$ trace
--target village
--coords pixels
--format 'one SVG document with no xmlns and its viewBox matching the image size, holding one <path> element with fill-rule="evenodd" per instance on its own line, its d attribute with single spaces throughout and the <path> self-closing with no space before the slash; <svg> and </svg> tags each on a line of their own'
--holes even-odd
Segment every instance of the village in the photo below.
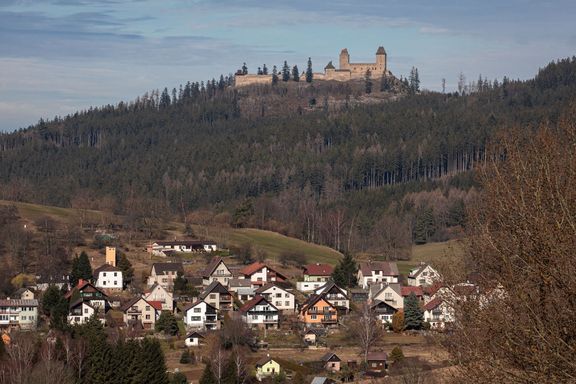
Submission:
<svg viewBox="0 0 576 384">
<path fill-rule="evenodd" d="M 5 343 L 9 343 L 11 333 L 46 329 L 46 317 L 41 307 L 47 291 L 51 289 L 63 292 L 68 308 L 66 319 L 68 326 L 83 325 L 96 318 L 107 329 L 117 329 L 128 338 L 141 339 L 147 336 L 168 340 L 173 358 L 178 360 L 181 349 L 201 363 L 206 344 L 230 322 L 241 323 L 250 333 L 249 345 L 254 355 L 245 361 L 253 361 L 248 368 L 249 376 L 259 381 L 277 378 L 293 378 L 298 372 L 298 365 L 305 365 L 315 384 L 385 377 L 396 362 L 404 357 L 401 345 L 411 349 L 410 342 L 400 338 L 394 348 L 389 342 L 402 333 L 411 331 L 416 348 L 425 337 L 450 331 L 454 316 L 453 303 L 472 295 L 490 297 L 474 283 L 474 279 L 454 285 L 444 284 L 440 273 L 430 264 L 422 263 L 405 275 L 401 275 L 395 261 L 361 261 L 352 272 L 355 281 L 340 287 L 335 280 L 335 269 L 342 268 L 346 258 L 336 268 L 329 264 L 315 263 L 288 268 L 264 259 L 245 264 L 212 241 L 192 240 L 173 240 L 150 243 L 146 250 L 153 261 L 140 290 L 135 289 L 119 264 L 120 260 L 116 247 L 106 246 L 102 265 L 90 265 L 91 278 L 72 278 L 68 270 L 57 276 L 38 276 L 36 283 L 19 289 L 13 297 L 0 300 L 0 325 Z M 184 373 L 193 383 L 202 372 L 202 363 L 192 369 L 182 366 L 183 357 L 171 371 Z M 372 340 L 356 340 L 354 336 L 359 330 L 373 333 Z M 439 369 L 448 363 L 434 356 Z M 294 351 L 300 359 L 286 359 Z"/>
</svg>

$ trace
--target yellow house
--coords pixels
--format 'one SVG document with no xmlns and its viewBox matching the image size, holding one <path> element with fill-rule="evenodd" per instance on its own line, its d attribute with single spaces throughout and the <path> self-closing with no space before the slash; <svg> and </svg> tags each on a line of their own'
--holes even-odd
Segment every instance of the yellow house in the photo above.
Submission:
<svg viewBox="0 0 576 384">
<path fill-rule="evenodd" d="M 256 364 L 256 377 L 260 382 L 264 377 L 269 377 L 280 374 L 281 370 L 280 364 L 273 359 L 269 355 L 259 360 Z"/>
</svg>

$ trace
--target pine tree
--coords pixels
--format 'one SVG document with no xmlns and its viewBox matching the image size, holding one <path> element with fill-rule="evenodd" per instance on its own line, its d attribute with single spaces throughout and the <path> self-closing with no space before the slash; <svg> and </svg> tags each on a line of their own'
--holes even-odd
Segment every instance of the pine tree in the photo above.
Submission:
<svg viewBox="0 0 576 384">
<path fill-rule="evenodd" d="M 244 62 L 241 70 L 243 75 L 249 74 L 248 73 L 248 69 L 246 63 Z"/>
<path fill-rule="evenodd" d="M 170 97 L 168 91 L 169 90 L 165 87 L 160 97 L 159 107 L 162 109 L 169 107 L 171 103 Z"/>
<path fill-rule="evenodd" d="M 416 244 L 423 244 L 427 243 L 436 231 L 436 225 L 434 215 L 432 208 L 426 207 L 421 207 L 417 212 L 415 225 L 414 228 L 414 240 Z"/>
<path fill-rule="evenodd" d="M 306 76 L 306 81 L 307 83 L 311 83 L 313 80 L 313 75 L 312 62 L 310 57 L 309 57 L 307 65 Z"/>
<path fill-rule="evenodd" d="M 238 380 L 237 369 L 234 359 L 234 355 L 232 355 L 227 361 L 224 367 L 224 369 L 222 377 L 222 384 L 237 384 Z"/>
<path fill-rule="evenodd" d="M 292 77 L 293 81 L 298 82 L 300 80 L 300 76 L 299 71 L 297 65 L 294 65 L 292 69 Z"/>
<path fill-rule="evenodd" d="M 276 85 L 278 83 L 279 77 L 278 79 L 278 74 L 277 67 L 275 66 L 273 66 L 272 77 L 272 85 Z"/>
<path fill-rule="evenodd" d="M 178 271 L 176 279 L 174 279 L 174 285 L 173 287 L 174 291 L 181 294 L 187 291 L 187 286 L 188 282 L 186 278 L 184 276 L 182 271 Z"/>
<path fill-rule="evenodd" d="M 181 372 L 177 372 L 173 374 L 170 379 L 170 384 L 187 384 L 188 382 L 187 377 Z"/>
<path fill-rule="evenodd" d="M 199 382 L 199 384 L 216 384 L 217 382 L 216 378 L 213 372 L 212 373 L 212 368 L 210 362 L 208 362 L 205 367 Z"/>
<path fill-rule="evenodd" d="M 189 353 L 188 349 L 185 349 L 182 353 L 180 359 L 180 363 L 183 364 L 189 364 L 191 361 L 190 353 Z"/>
<path fill-rule="evenodd" d="M 353 287 L 357 286 L 357 274 L 358 268 L 355 261 L 350 253 L 346 252 L 343 258 L 334 270 L 332 274 L 332 278 L 337 285 L 342 288 Z"/>
<path fill-rule="evenodd" d="M 133 278 L 134 272 L 132 265 L 125 254 L 121 251 L 118 260 L 117 267 L 122 270 L 123 282 L 124 280 L 124 285 L 126 285 L 130 284 Z"/>
<path fill-rule="evenodd" d="M 72 261 L 71 268 L 70 276 L 69 277 L 69 281 L 72 287 L 75 287 L 78 283 L 80 276 L 80 274 L 78 268 L 79 262 L 79 258 L 76 254 Z"/>
<path fill-rule="evenodd" d="M 264 75 L 268 75 L 268 69 L 265 63 L 262 68 L 262 74 Z"/>
<path fill-rule="evenodd" d="M 373 84 L 372 82 L 371 73 L 370 69 L 368 69 L 365 74 L 364 78 L 365 82 L 365 92 L 366 94 L 370 94 L 372 91 Z"/>
<path fill-rule="evenodd" d="M 166 367 L 165 360 L 159 341 L 155 339 L 146 338 L 140 342 L 141 350 L 139 357 L 138 357 L 142 365 L 140 370 L 133 381 L 136 383 L 168 384 L 168 377 L 166 371 Z"/>
<path fill-rule="evenodd" d="M 423 311 L 421 307 L 418 299 L 413 292 L 404 300 L 404 319 L 405 329 L 411 329 L 418 330 L 422 328 L 423 324 Z"/>
<path fill-rule="evenodd" d="M 257 72 L 258 75 L 263 75 L 263 71 L 261 67 L 258 67 Z"/>
<path fill-rule="evenodd" d="M 82 251 L 79 257 L 78 262 L 78 270 L 79 278 L 83 279 L 87 281 L 91 281 L 93 278 L 93 274 L 91 265 L 87 254 L 83 251 Z"/>
<path fill-rule="evenodd" d="M 290 80 L 290 68 L 288 65 L 287 61 L 284 61 L 283 67 L 282 70 L 282 81 L 286 82 Z"/>
<path fill-rule="evenodd" d="M 395 363 L 396 363 L 403 360 L 404 358 L 403 352 L 401 348 L 399 346 L 395 346 L 392 350 L 389 357 Z"/>
<path fill-rule="evenodd" d="M 155 330 L 158 332 L 164 332 L 169 335 L 174 336 L 179 333 L 179 329 L 177 321 L 175 317 L 171 312 L 167 311 L 162 311 L 162 312 L 155 324 Z"/>
<path fill-rule="evenodd" d="M 409 81 L 409 89 L 410 93 L 415 94 L 419 92 L 419 88 L 420 82 L 419 77 L 418 70 L 416 67 L 412 67 L 410 74 Z"/>
</svg>

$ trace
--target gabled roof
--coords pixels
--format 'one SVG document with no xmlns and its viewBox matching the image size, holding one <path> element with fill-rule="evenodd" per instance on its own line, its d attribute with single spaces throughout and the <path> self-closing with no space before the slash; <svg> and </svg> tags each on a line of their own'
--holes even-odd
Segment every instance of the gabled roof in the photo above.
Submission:
<svg viewBox="0 0 576 384">
<path fill-rule="evenodd" d="M 285 292 L 292 294 L 292 293 L 288 291 L 275 282 L 271 282 L 255 290 L 255 293 L 259 294 L 263 293 L 269 289 L 273 287 L 276 287 L 280 289 Z"/>
<path fill-rule="evenodd" d="M 360 263 L 360 269 L 364 276 L 372 275 L 372 271 L 382 271 L 383 276 L 399 276 L 399 273 L 397 265 L 395 262 L 379 261 L 372 261 L 368 262 Z"/>
<path fill-rule="evenodd" d="M 72 296 L 75 291 L 84 292 L 82 291 L 93 292 L 97 292 L 101 293 L 103 297 L 107 297 L 107 295 L 88 281 L 84 280 L 79 280 L 77 285 L 65 294 L 65 298 L 68 299 Z"/>
<path fill-rule="evenodd" d="M 204 277 L 210 277 L 212 274 L 220 264 L 220 263 L 224 263 L 225 264 L 222 258 L 218 256 L 214 256 L 209 264 L 203 272 L 202 275 Z"/>
<path fill-rule="evenodd" d="M 404 286 L 402 287 L 401 288 L 401 295 L 404 297 L 408 296 L 412 293 L 417 296 L 423 296 L 423 292 L 422 287 L 408 286 Z"/>
<path fill-rule="evenodd" d="M 386 361 L 387 359 L 387 353 L 385 352 L 379 351 L 381 352 L 369 352 L 367 356 L 367 360 L 370 361 Z"/>
<path fill-rule="evenodd" d="M 335 381 L 329 378 L 325 377 L 315 376 L 311 382 L 311 384 L 330 384 L 335 383 Z"/>
<path fill-rule="evenodd" d="M 195 240 L 174 240 L 170 241 L 157 241 L 153 243 L 163 246 L 181 245 L 182 246 L 197 246 L 212 245 L 216 245 L 216 243 L 211 241 Z"/>
<path fill-rule="evenodd" d="M 202 338 L 203 340 L 204 336 L 202 334 L 196 331 L 194 331 L 186 335 L 185 339 L 192 338 Z"/>
<path fill-rule="evenodd" d="M 277 362 L 274 359 L 269 356 L 267 356 L 258 360 L 255 365 L 257 366 L 255 367 L 260 367 L 264 365 L 270 361 L 274 361 Z"/>
<path fill-rule="evenodd" d="M 313 306 L 321 300 L 323 300 L 330 306 L 335 309 L 335 307 L 326 299 L 324 294 L 317 295 L 313 294 L 308 299 L 303 305 L 301 310 L 302 312 L 306 311 L 311 307 Z"/>
<path fill-rule="evenodd" d="M 325 67 L 324 69 L 335 69 L 334 65 L 333 64 L 331 60 Z"/>
<path fill-rule="evenodd" d="M 331 275 L 334 269 L 331 265 L 327 264 L 323 264 L 318 263 L 314 264 L 309 264 L 303 267 L 304 273 L 305 274 L 315 276 L 326 276 Z"/>
<path fill-rule="evenodd" d="M 152 307 L 159 311 L 162 311 L 162 302 L 160 301 L 147 301 Z"/>
<path fill-rule="evenodd" d="M 206 288 L 199 296 L 200 300 L 205 298 L 211 293 L 231 294 L 230 293 L 219 281 L 212 281 Z"/>
<path fill-rule="evenodd" d="M 247 302 L 240 308 L 240 312 L 242 312 L 246 313 L 257 305 L 258 305 L 263 301 L 264 301 L 272 307 L 277 310 L 277 308 L 265 298 L 263 296 L 257 295 L 251 300 Z"/>
<path fill-rule="evenodd" d="M 252 285 L 252 283 L 250 279 L 243 279 L 233 278 L 228 281 L 228 286 L 231 287 L 251 287 Z"/>
<path fill-rule="evenodd" d="M 326 293 L 330 292 L 331 290 L 336 289 L 347 299 L 348 299 L 348 297 L 346 293 L 342 288 L 338 287 L 334 281 L 331 280 L 327 282 L 322 286 L 314 290 L 315 292 L 321 290 L 323 294 Z"/>
<path fill-rule="evenodd" d="M 131 308 L 134 305 L 141 300 L 144 300 L 146 303 L 151 304 L 147 300 L 141 297 L 134 297 L 122 306 L 121 309 L 124 312 Z"/>
<path fill-rule="evenodd" d="M 434 309 L 438 307 L 444 301 L 440 298 L 436 298 L 424 305 L 424 309 L 429 311 Z"/>
<path fill-rule="evenodd" d="M 173 263 L 154 263 L 152 266 L 153 270 L 155 271 L 156 275 L 162 275 L 169 271 L 180 272 L 184 273 L 182 272 L 184 271 L 182 263 L 177 262 Z"/>
<path fill-rule="evenodd" d="M 325 362 L 334 361 L 341 361 L 341 360 L 336 354 L 332 352 L 328 352 L 323 356 L 321 357 L 321 361 Z"/>
<path fill-rule="evenodd" d="M 398 309 L 389 304 L 385 301 L 379 300 L 374 300 L 374 301 L 371 306 L 372 309 L 383 306 L 383 305 L 388 307 L 395 311 L 398 311 Z"/>
<path fill-rule="evenodd" d="M 93 271 L 93 274 L 96 278 L 100 272 L 122 272 L 122 270 L 109 264 L 105 264 L 97 268 Z"/>
<path fill-rule="evenodd" d="M 419 267 L 411 271 L 408 277 L 411 278 L 417 278 L 419 274 L 423 272 L 428 266 L 433 269 L 430 265 L 425 263 L 421 263 Z"/>
<path fill-rule="evenodd" d="M 208 303 L 200 299 L 196 301 L 187 305 L 183 308 L 183 312 L 186 312 L 192 308 L 193 308 L 202 303 L 204 303 L 206 306 L 211 308 L 216 311 L 217 309 L 217 308 Z"/>
<path fill-rule="evenodd" d="M 259 262 L 255 262 L 243 268 L 238 272 L 241 274 L 247 276 L 249 276 L 260 270 L 265 267 L 267 267 L 267 265 L 263 263 Z"/>
<path fill-rule="evenodd" d="M 389 283 L 387 284 L 383 283 L 381 284 L 373 284 L 367 289 L 370 291 L 371 297 L 376 297 L 382 293 L 382 292 L 388 288 L 392 289 L 395 292 L 399 295 L 401 295 L 401 291 L 402 287 L 401 287 L 400 283 Z"/>
</svg>

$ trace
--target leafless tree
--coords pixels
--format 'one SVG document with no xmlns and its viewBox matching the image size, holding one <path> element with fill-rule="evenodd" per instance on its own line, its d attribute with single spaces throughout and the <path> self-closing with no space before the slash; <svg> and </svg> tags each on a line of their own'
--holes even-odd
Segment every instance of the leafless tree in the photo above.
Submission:
<svg viewBox="0 0 576 384">
<path fill-rule="evenodd" d="M 8 383 L 13 384 L 22 384 L 27 381 L 34 363 L 34 359 L 37 351 L 37 346 L 33 334 L 27 334 L 20 333 L 12 335 L 10 344 L 5 348 L 9 359 L 8 364 L 8 375 L 9 379 Z"/>
<path fill-rule="evenodd" d="M 367 358 L 368 354 L 375 343 L 382 335 L 382 327 L 374 312 L 368 304 L 364 304 L 360 313 L 352 321 L 348 326 L 348 332 L 353 337 L 360 349 L 364 362 L 367 362 Z"/>
</svg>

